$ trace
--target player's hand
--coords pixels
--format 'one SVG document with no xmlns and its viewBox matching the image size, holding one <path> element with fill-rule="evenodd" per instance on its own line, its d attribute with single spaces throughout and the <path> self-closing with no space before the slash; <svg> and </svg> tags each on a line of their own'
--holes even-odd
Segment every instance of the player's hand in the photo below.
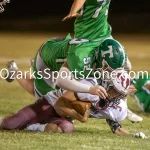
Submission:
<svg viewBox="0 0 150 150">
<path fill-rule="evenodd" d="M 78 17 L 82 15 L 81 14 L 75 13 L 71 13 L 67 15 L 67 16 L 62 19 L 62 21 L 65 21 L 74 17 Z"/>
<path fill-rule="evenodd" d="M 105 89 L 101 86 L 91 86 L 89 92 L 90 94 L 94 95 L 98 95 L 100 98 L 105 99 L 109 96 L 108 95 Z"/>
<path fill-rule="evenodd" d="M 138 138 L 147 139 L 148 137 L 143 133 L 141 132 L 139 132 L 133 135 L 135 136 L 133 137 Z"/>
<path fill-rule="evenodd" d="M 132 95 L 136 92 L 136 88 L 132 85 L 131 85 L 128 90 L 128 93 L 126 94 Z"/>
</svg>

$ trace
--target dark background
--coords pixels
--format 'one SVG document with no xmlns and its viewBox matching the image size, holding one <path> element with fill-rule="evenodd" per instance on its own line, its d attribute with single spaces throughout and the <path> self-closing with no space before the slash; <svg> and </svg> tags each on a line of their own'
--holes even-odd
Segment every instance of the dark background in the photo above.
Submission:
<svg viewBox="0 0 150 150">
<path fill-rule="evenodd" d="M 74 19 L 65 22 L 61 22 L 61 19 L 66 15 L 67 15 L 70 9 L 73 0 L 10 0 L 10 3 L 5 6 L 5 12 L 3 12 L 0 16 L 0 31 L 6 31 L 10 30 L 15 31 L 22 31 L 26 30 L 33 31 L 51 31 L 49 32 L 56 31 L 64 31 L 73 32 L 73 23 Z M 111 25 L 113 28 L 113 32 L 131 32 L 146 33 L 150 32 L 150 0 L 112 0 L 109 11 L 109 21 Z"/>
</svg>

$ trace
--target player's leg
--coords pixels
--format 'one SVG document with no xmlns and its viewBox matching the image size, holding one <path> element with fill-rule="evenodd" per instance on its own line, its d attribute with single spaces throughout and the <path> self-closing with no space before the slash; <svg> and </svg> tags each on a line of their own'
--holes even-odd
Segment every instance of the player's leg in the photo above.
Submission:
<svg viewBox="0 0 150 150">
<path fill-rule="evenodd" d="M 72 133 L 74 130 L 74 126 L 72 122 L 64 118 L 56 117 L 52 117 L 54 118 L 51 118 L 49 122 L 46 124 L 35 124 L 29 125 L 29 126 L 25 128 L 25 130 L 30 131 L 35 131 L 46 132 L 61 133 Z"/>
<path fill-rule="evenodd" d="M 16 79 L 19 84 L 28 92 L 33 95 L 34 95 L 34 81 L 33 83 L 34 79 L 31 77 L 30 73 L 26 72 L 24 72 L 20 71 L 15 61 L 11 60 L 13 61 L 11 61 L 7 63 L 7 67 L 8 73 L 4 76 L 8 77 L 6 79 L 6 81 L 11 82 L 15 81 L 13 80 Z M 22 77 L 19 76 L 22 75 Z"/>
<path fill-rule="evenodd" d="M 0 129 L 12 130 L 13 129 L 21 129 L 25 127 L 32 119 L 36 118 L 36 114 L 35 113 L 30 107 L 31 106 L 27 106 L 17 112 L 16 114 L 6 117 L 2 118 L 0 124 Z"/>
<path fill-rule="evenodd" d="M 144 119 L 143 118 L 134 113 L 130 110 L 128 108 L 127 113 L 127 119 L 134 123 L 139 122 L 140 122 Z M 131 71 L 132 67 L 131 63 L 128 58 L 127 56 L 127 60 L 125 62 L 124 69 L 129 72 Z"/>
<path fill-rule="evenodd" d="M 139 122 L 140 122 L 144 119 L 143 118 L 134 113 L 130 110 L 128 108 L 127 113 L 127 119 L 132 122 L 134 123 Z M 131 71 L 132 67 L 131 63 L 128 58 L 128 56 L 125 62 L 124 69 L 129 72 Z"/>
<path fill-rule="evenodd" d="M 63 133 L 63 130 L 56 124 L 52 123 L 48 123 L 48 125 L 47 123 L 44 129 L 44 132 L 48 132 L 59 133 Z"/>
<path fill-rule="evenodd" d="M 64 118 L 56 117 L 55 117 L 50 120 L 48 125 L 46 126 L 45 131 L 48 131 L 49 129 L 56 132 L 71 133 L 74 131 L 74 126 L 72 122 Z"/>
<path fill-rule="evenodd" d="M 137 123 L 143 121 L 143 118 L 132 112 L 132 111 L 128 109 L 127 112 L 127 119 L 133 123 Z"/>
<path fill-rule="evenodd" d="M 10 82 L 14 81 L 15 78 L 21 86 L 27 91 L 31 94 L 34 95 L 34 84 L 33 80 L 34 81 L 33 77 L 31 77 L 31 74 L 26 72 L 22 72 L 19 70 L 17 64 L 16 65 L 15 61 L 10 61 L 9 63 L 8 61 L 7 67 L 8 73 L 4 76 L 6 76 L 6 81 Z M 35 74 L 37 79 L 38 77 L 39 77 L 38 72 L 38 70 L 39 72 L 42 68 L 43 72 L 45 72 L 44 69 L 47 69 L 45 68 L 43 69 L 43 67 L 47 67 L 43 62 L 39 54 L 45 44 L 44 42 L 40 47 L 35 57 L 36 58 L 29 60 L 31 61 L 31 65 L 33 69 L 36 73 Z M 61 41 L 65 38 L 56 38 L 52 39 L 53 43 L 54 41 L 57 42 Z M 41 82 L 43 79 L 43 84 L 45 82 L 43 78 L 42 80 L 39 79 L 38 81 L 38 79 L 35 82 L 35 86 L 37 85 L 36 82 L 40 82 L 40 87 L 42 86 L 40 80 Z M 54 86 L 54 83 L 51 82 L 51 86 Z M 22 75 L 21 77 L 19 76 L 20 72 L 23 73 L 20 75 Z M 47 85 L 47 83 L 44 84 Z M 45 77 L 43 74 L 42 75 Z M 39 91 L 41 92 L 40 89 Z M 50 68 L 46 68 L 48 69 Z M 40 77 L 41 79 L 41 76 Z"/>
<path fill-rule="evenodd" d="M 133 123 L 137 123 L 143 121 L 143 118 L 134 113 L 128 108 L 127 111 L 127 119 Z M 124 100 L 127 102 L 127 99 Z"/>
<path fill-rule="evenodd" d="M 5 129 L 9 130 L 16 129 L 22 129 L 26 127 L 28 125 L 36 123 L 44 123 L 44 124 L 48 122 L 50 117 L 56 114 L 56 113 L 53 107 L 45 100 L 39 99 L 41 100 L 38 100 L 33 104 L 27 106 L 20 110 L 15 114 L 7 117 L 4 117 L 0 122 L 0 129 Z"/>
</svg>

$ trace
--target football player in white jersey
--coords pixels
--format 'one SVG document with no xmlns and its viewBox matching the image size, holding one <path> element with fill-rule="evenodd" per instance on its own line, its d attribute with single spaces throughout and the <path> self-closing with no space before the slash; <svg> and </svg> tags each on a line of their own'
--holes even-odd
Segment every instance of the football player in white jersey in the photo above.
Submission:
<svg viewBox="0 0 150 150">
<path fill-rule="evenodd" d="M 120 121 L 126 118 L 127 110 L 126 102 L 120 98 L 126 95 L 128 87 L 129 87 L 129 81 L 127 76 L 123 77 L 120 73 L 120 70 L 117 75 L 118 79 L 119 80 L 114 80 L 108 84 L 108 85 L 103 82 L 101 85 L 105 87 L 107 90 L 109 94 L 109 99 L 111 100 L 103 101 L 105 100 L 100 100 L 99 97 L 85 93 L 81 93 L 75 94 L 82 100 L 88 99 L 92 102 L 92 106 L 90 112 L 90 117 L 93 117 L 106 119 L 107 122 L 110 126 L 113 133 L 116 133 L 120 135 L 128 135 L 129 133 L 122 128 L 119 122 Z M 59 100 L 58 100 L 56 104 L 55 102 L 58 98 L 62 96 L 70 96 L 70 94 L 66 94 L 68 93 L 61 89 L 60 90 L 52 91 L 47 95 L 46 99 L 37 101 L 36 103 L 28 106 L 24 108 L 19 111 L 13 116 L 1 119 L 0 128 L 3 129 L 12 129 L 14 128 L 23 129 L 27 126 L 26 130 L 41 131 L 46 131 L 50 130 L 51 131 L 53 127 L 51 128 L 52 124 L 55 124 L 57 127 L 57 123 L 61 122 L 62 126 L 59 127 L 59 131 L 56 132 L 58 132 L 62 131 L 63 132 L 71 132 L 73 131 L 73 127 L 68 121 L 63 119 L 59 116 L 53 111 L 57 119 L 53 118 L 52 123 L 50 119 L 50 121 L 43 125 L 39 124 L 35 124 L 35 123 L 39 123 L 38 120 L 41 120 L 41 115 L 39 115 L 39 110 L 36 118 L 36 122 L 31 122 L 30 124 L 30 120 L 29 120 L 21 119 L 25 117 L 19 117 L 25 114 L 21 112 L 30 113 L 32 113 L 32 109 L 36 110 L 42 106 L 45 106 L 51 110 L 55 103 L 56 110 L 58 108 Z M 88 118 L 88 109 L 86 108 L 83 116 L 78 113 L 76 113 L 74 118 L 82 122 L 85 122 Z M 96 80 L 91 80 L 87 81 L 85 80 L 80 81 L 85 84 L 94 85 L 99 84 Z M 139 133 L 135 135 L 136 137 L 145 138 L 145 136 L 143 133 Z M 114 95 L 114 89 L 110 87 L 116 87 L 119 91 L 120 92 L 117 91 Z M 47 122 L 48 117 L 45 116 L 50 114 L 44 114 L 44 118 L 45 117 Z M 14 122 L 14 126 L 12 126 L 13 121 Z M 70 93 L 74 96 L 73 92 Z M 64 91 L 66 95 L 63 95 Z M 43 113 L 43 110 L 41 110 L 41 113 Z M 114 102 L 113 99 L 115 99 L 116 100 Z M 18 119 L 20 121 L 15 121 Z M 120 99 L 116 99 L 117 97 Z M 30 119 L 33 120 L 33 118 Z"/>
<path fill-rule="evenodd" d="M 90 117 L 93 118 L 97 118 L 106 119 L 106 121 L 109 125 L 113 133 L 115 133 L 119 135 L 128 135 L 140 138 L 146 138 L 146 136 L 141 132 L 135 134 L 131 134 L 124 129 L 122 127 L 120 123 L 119 122 L 125 119 L 127 115 L 127 111 L 126 96 L 129 90 L 130 83 L 130 79 L 127 73 L 123 70 L 117 70 L 116 73 L 116 77 L 110 81 L 104 83 L 103 81 L 99 84 L 106 88 L 107 91 L 109 96 L 107 100 L 100 99 L 98 96 L 93 95 L 86 93 L 75 93 L 67 91 L 65 93 L 65 91 L 61 89 L 56 91 L 51 91 L 48 96 L 47 99 L 48 102 L 55 107 L 57 113 L 63 117 L 71 117 L 80 121 L 83 122 L 87 121 L 88 117 L 88 113 L 84 113 L 87 112 L 88 111 L 87 107 L 91 107 L 90 110 Z M 85 80 L 79 81 L 85 84 L 91 85 L 98 85 L 97 80 L 93 79 L 89 80 Z M 27 130 L 37 130 L 36 126 L 41 126 L 38 124 L 39 125 L 34 124 L 34 125 L 29 126 L 28 125 Z M 81 114 L 81 116 L 84 114 L 84 118 L 80 117 Z M 90 106 L 89 102 L 93 103 Z M 55 100 L 58 99 L 57 101 Z"/>
</svg>

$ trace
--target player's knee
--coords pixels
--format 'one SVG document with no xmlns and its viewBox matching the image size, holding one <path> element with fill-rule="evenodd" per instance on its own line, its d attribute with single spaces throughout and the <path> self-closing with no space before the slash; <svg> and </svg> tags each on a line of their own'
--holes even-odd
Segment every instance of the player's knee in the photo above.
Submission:
<svg viewBox="0 0 150 150">
<path fill-rule="evenodd" d="M 10 119 L 12 118 L 5 118 L 1 121 L 0 128 L 3 129 L 8 130 L 17 129 L 18 125 L 16 122 L 12 122 L 14 121 Z"/>
<path fill-rule="evenodd" d="M 74 132 L 74 125 L 70 122 L 66 120 L 64 121 L 60 124 L 59 125 L 60 128 L 62 129 L 63 133 L 70 133 Z"/>
</svg>

